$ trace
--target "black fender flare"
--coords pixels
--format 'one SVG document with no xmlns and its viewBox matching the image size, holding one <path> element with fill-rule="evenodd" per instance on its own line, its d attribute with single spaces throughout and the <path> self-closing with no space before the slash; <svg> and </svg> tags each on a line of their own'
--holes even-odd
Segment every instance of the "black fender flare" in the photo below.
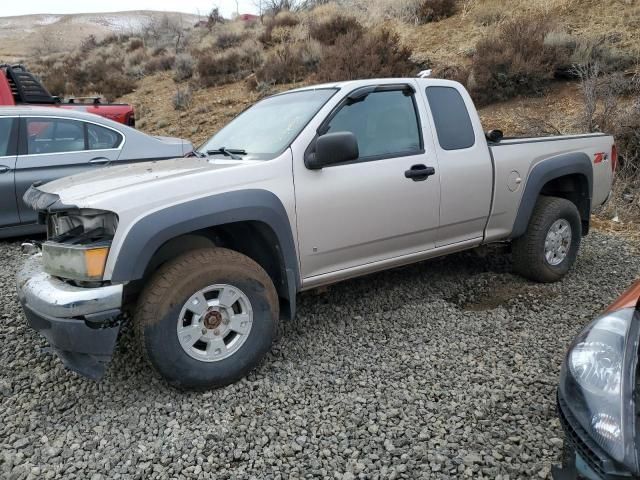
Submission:
<svg viewBox="0 0 640 480">
<path fill-rule="evenodd" d="M 141 218 L 132 225 L 125 237 L 118 252 L 111 276 L 111 281 L 115 283 L 137 280 L 143 278 L 146 268 L 155 252 L 166 242 L 181 235 L 208 228 L 227 224 L 248 221 L 262 222 L 270 227 L 275 234 L 279 243 L 277 247 L 282 257 L 287 285 L 286 290 L 291 307 L 292 315 L 295 310 L 295 297 L 301 286 L 297 255 L 292 230 L 287 213 L 280 199 L 270 191 L 258 189 L 232 191 L 187 201 L 155 211 Z"/>
<path fill-rule="evenodd" d="M 545 185 L 550 181 L 567 175 L 578 174 L 582 175 L 587 179 L 588 189 L 588 212 L 579 212 L 583 217 L 583 221 L 589 222 L 589 216 L 591 208 L 591 202 L 593 191 L 593 166 L 588 155 L 582 152 L 574 152 L 551 157 L 536 164 L 529 173 L 524 191 L 521 199 L 512 231 L 511 238 L 518 238 L 525 233 L 532 215 L 537 199 Z"/>
</svg>

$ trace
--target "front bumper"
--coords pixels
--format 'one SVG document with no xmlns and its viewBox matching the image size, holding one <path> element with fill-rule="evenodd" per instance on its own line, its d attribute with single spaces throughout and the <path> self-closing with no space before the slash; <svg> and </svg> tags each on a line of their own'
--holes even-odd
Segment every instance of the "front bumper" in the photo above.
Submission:
<svg viewBox="0 0 640 480">
<path fill-rule="evenodd" d="M 558 390 L 557 407 L 558 413 L 565 435 L 565 453 L 562 465 L 552 467 L 552 476 L 554 480 L 576 480 L 580 479 L 595 480 L 619 480 L 635 478 L 616 462 L 601 448 L 595 442 L 572 414 L 567 403 Z"/>
<path fill-rule="evenodd" d="M 29 325 L 43 335 L 67 368 L 95 380 L 100 379 L 104 374 L 114 350 L 119 330 L 123 293 L 123 285 L 112 285 L 95 288 L 75 287 L 43 272 L 40 254 L 29 256 L 17 276 L 17 292 Z"/>
</svg>

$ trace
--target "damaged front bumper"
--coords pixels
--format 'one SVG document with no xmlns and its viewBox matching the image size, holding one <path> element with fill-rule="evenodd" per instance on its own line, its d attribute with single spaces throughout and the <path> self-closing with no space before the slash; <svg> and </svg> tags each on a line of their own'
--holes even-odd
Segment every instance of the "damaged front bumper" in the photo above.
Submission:
<svg viewBox="0 0 640 480">
<path fill-rule="evenodd" d="M 114 350 L 119 330 L 119 321 L 122 317 L 123 285 L 111 285 L 94 288 L 88 288 L 73 286 L 45 273 L 42 267 L 41 254 L 36 254 L 28 257 L 17 276 L 17 292 L 29 325 L 43 335 L 67 368 L 92 379 L 99 380 L 104 374 Z"/>
</svg>

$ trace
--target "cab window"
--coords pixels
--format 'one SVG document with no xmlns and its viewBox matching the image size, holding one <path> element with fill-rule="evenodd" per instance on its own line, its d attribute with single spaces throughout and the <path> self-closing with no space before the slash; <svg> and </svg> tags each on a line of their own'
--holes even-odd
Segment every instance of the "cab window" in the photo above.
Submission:
<svg viewBox="0 0 640 480">
<path fill-rule="evenodd" d="M 329 122 L 327 132 L 349 131 L 356 135 L 361 159 L 366 160 L 367 158 L 400 156 L 420 153 L 422 149 L 421 135 L 413 95 L 401 90 L 393 90 L 369 93 L 363 100 L 345 104 Z"/>
</svg>

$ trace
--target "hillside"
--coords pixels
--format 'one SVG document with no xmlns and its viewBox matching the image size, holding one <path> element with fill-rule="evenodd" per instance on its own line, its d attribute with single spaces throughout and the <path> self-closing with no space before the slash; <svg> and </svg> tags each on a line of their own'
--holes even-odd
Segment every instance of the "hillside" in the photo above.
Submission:
<svg viewBox="0 0 640 480">
<path fill-rule="evenodd" d="M 99 40 L 111 34 L 135 34 L 141 32 L 145 26 L 166 16 L 172 21 L 180 22 L 186 27 L 194 24 L 199 18 L 195 15 L 172 12 L 139 11 L 81 14 L 63 15 L 43 14 L 7 17 L 0 17 L 0 60 L 7 61 L 12 61 L 40 53 L 52 53 L 58 51 L 67 51 L 79 46 L 82 41 L 91 34 Z"/>
</svg>

